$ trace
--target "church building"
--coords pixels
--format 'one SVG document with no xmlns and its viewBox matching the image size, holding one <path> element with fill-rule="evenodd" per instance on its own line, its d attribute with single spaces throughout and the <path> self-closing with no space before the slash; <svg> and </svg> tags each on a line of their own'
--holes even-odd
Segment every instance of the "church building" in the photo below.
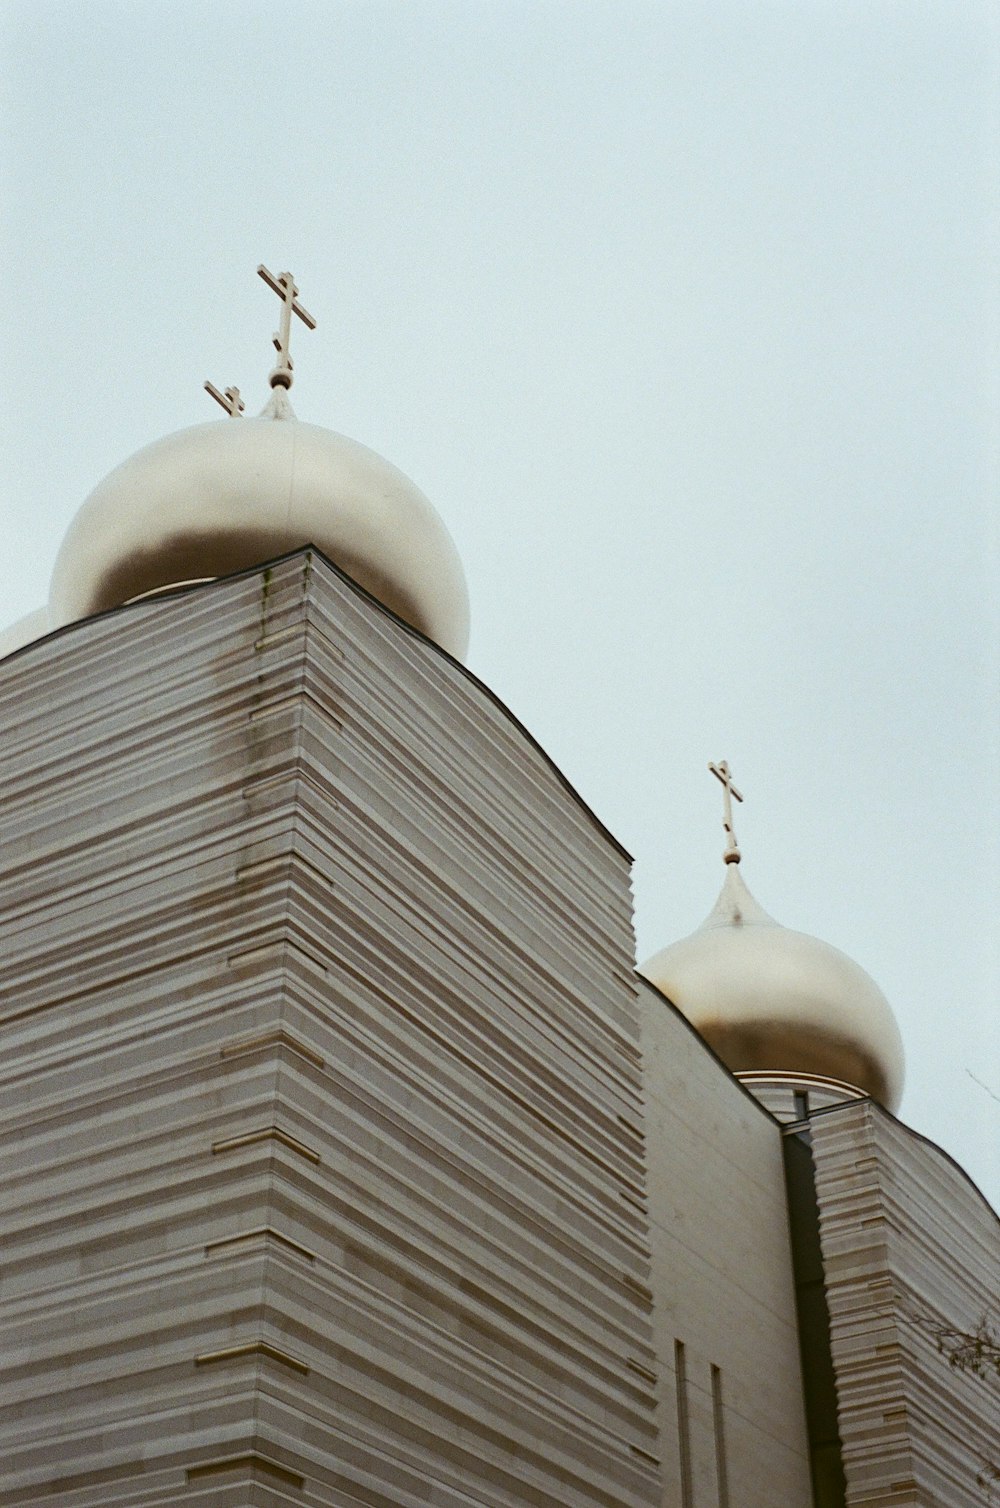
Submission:
<svg viewBox="0 0 1000 1508">
<path fill-rule="evenodd" d="M 238 389 L 209 389 L 225 416 L 154 442 L 102 480 L 75 517 L 56 559 L 48 605 L 0 637 L 4 838 L 0 851 L 2 1201 L 0 1503 L 48 1508 L 285 1508 L 983 1508 L 996 1445 L 997 1391 L 941 1354 L 942 1335 L 975 1333 L 1000 1288 L 998 1218 L 953 1159 L 898 1120 L 904 1051 L 889 1002 L 858 963 L 769 917 L 746 886 L 732 811 L 742 798 L 727 764 L 717 764 L 727 832 L 720 895 L 702 927 L 636 967 L 629 857 L 509 710 L 463 665 L 470 613 L 462 566 L 446 528 L 413 482 L 363 445 L 295 417 L 290 401 L 292 320 L 314 326 L 290 274 L 259 269 L 282 310 L 267 407 L 248 418 Z"/>
</svg>

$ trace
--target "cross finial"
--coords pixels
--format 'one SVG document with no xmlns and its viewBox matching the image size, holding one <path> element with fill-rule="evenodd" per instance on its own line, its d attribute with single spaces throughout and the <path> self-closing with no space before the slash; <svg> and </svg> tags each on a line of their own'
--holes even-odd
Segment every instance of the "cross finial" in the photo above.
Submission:
<svg viewBox="0 0 1000 1508">
<path fill-rule="evenodd" d="M 212 397 L 228 414 L 232 418 L 239 418 L 245 409 L 245 405 L 240 395 L 239 389 L 235 387 L 227 387 L 222 394 L 211 382 L 206 380 L 203 387 Z"/>
<path fill-rule="evenodd" d="M 280 330 L 272 337 L 279 359 L 269 378 L 271 387 L 291 388 L 293 365 L 289 351 L 291 315 L 295 314 L 311 329 L 316 329 L 316 321 L 297 300 L 298 290 L 291 273 L 285 271 L 276 278 L 262 263 L 257 269 L 260 276 L 282 301 Z"/>
<path fill-rule="evenodd" d="M 708 768 L 724 786 L 724 827 L 727 834 L 727 845 L 723 855 L 725 863 L 739 863 L 741 858 L 733 827 L 732 798 L 742 803 L 743 797 L 733 783 L 730 768 L 725 760 L 718 765 L 709 761 Z"/>
</svg>

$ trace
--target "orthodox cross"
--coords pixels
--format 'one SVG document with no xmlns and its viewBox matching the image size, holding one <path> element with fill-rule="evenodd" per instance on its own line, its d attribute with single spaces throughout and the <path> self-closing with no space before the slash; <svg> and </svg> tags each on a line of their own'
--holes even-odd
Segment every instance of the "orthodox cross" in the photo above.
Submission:
<svg viewBox="0 0 1000 1508">
<path fill-rule="evenodd" d="M 282 301 L 280 330 L 273 335 L 273 342 L 278 354 L 278 361 L 269 378 L 271 387 L 291 388 L 293 364 L 289 351 L 291 319 L 293 312 L 312 330 L 316 328 L 316 321 L 297 300 L 298 290 L 291 273 L 285 271 L 276 278 L 262 263 L 257 269 L 260 276 Z"/>
<path fill-rule="evenodd" d="M 227 413 L 232 418 L 237 418 L 241 416 L 245 407 L 238 388 L 228 386 L 222 394 L 211 382 L 206 380 L 203 387 L 212 397 Z"/>
<path fill-rule="evenodd" d="M 733 826 L 732 798 L 742 803 L 743 797 L 732 782 L 731 772 L 726 761 L 722 761 L 719 765 L 709 762 L 708 768 L 724 786 L 724 827 L 727 834 L 727 845 L 723 856 L 726 863 L 740 863 L 741 855 L 735 836 Z"/>
</svg>

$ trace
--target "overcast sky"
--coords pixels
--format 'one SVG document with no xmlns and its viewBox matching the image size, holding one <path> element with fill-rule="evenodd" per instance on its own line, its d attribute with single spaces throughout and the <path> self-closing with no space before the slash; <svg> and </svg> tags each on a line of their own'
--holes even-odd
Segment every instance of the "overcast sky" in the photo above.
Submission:
<svg viewBox="0 0 1000 1508">
<path fill-rule="evenodd" d="M 747 800 L 737 813 L 746 882 L 776 919 L 839 945 L 872 973 L 895 1007 L 909 1056 L 903 1119 L 944 1145 L 1000 1203 L 998 612 L 996 503 L 1000 468 L 1000 39 L 996 6 L 971 0 L 665 0 L 661 3 L 512 3 L 124 4 L 7 0 L 2 9 L 5 540 L 0 626 L 45 602 L 53 559 L 69 519 L 100 477 L 145 442 L 217 414 L 201 383 L 239 384 L 252 412 L 265 404 L 277 305 L 254 268 L 292 269 L 319 329 L 294 331 L 296 412 L 385 453 L 430 496 L 458 543 L 473 599 L 472 668 L 512 707 L 635 859 L 639 959 L 698 925 L 722 882 L 721 792 L 705 764 L 727 757 Z"/>
</svg>

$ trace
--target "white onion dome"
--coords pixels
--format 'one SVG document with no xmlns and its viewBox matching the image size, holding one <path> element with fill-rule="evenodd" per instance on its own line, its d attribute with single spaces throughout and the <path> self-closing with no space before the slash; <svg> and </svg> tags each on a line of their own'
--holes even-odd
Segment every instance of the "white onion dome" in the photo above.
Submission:
<svg viewBox="0 0 1000 1508">
<path fill-rule="evenodd" d="M 888 1001 L 873 980 L 860 966 L 830 944 L 780 925 L 759 906 L 742 879 L 738 862 L 729 862 L 721 894 L 711 914 L 697 931 L 652 956 L 639 971 L 676 1005 L 734 1074 L 802 1075 L 856 1089 L 895 1111 L 903 1094 L 904 1056 L 901 1037 Z"/>
<path fill-rule="evenodd" d="M 466 653 L 469 629 L 468 593 L 462 566 L 452 539 L 427 498 L 402 472 L 358 442 L 295 418 L 284 388 L 277 386 L 262 416 L 210 422 L 172 434 L 142 449 L 109 474 L 89 496 L 70 525 L 54 566 L 49 599 L 50 627 L 55 628 L 172 585 L 214 578 L 244 569 L 311 544 L 399 616 L 460 660 Z"/>
</svg>

